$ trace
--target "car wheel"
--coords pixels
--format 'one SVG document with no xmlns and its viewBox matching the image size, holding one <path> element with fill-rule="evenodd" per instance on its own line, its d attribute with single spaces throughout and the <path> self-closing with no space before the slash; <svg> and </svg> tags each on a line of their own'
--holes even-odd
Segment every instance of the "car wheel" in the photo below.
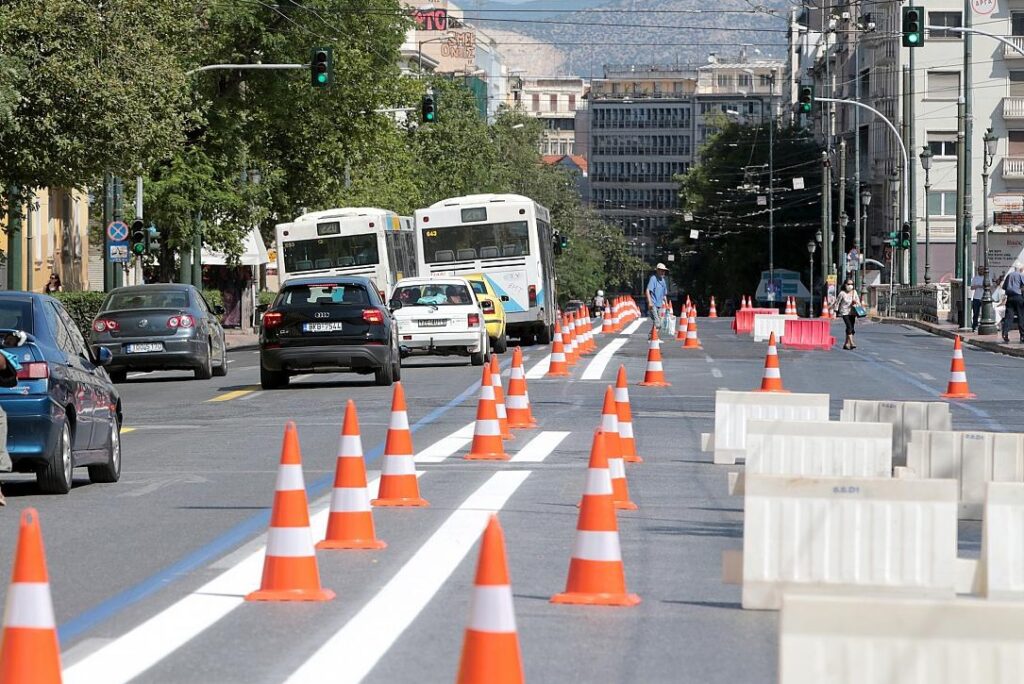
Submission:
<svg viewBox="0 0 1024 684">
<path fill-rule="evenodd" d="M 206 359 L 203 360 L 203 364 L 196 369 L 196 380 L 208 380 L 213 377 L 213 344 L 208 342 L 206 349 Z"/>
<path fill-rule="evenodd" d="M 502 335 L 494 341 L 493 347 L 493 351 L 498 354 L 504 354 L 507 350 L 507 337 L 505 333 L 502 333 Z"/>
<path fill-rule="evenodd" d="M 285 371 L 273 371 L 265 369 L 261 365 L 260 373 L 261 387 L 266 390 L 279 389 L 288 386 L 290 377 Z"/>
<path fill-rule="evenodd" d="M 401 355 L 397 348 L 392 350 L 392 376 L 394 381 L 401 381 Z"/>
<path fill-rule="evenodd" d="M 55 494 L 66 494 L 71 490 L 73 469 L 72 454 L 72 434 L 69 419 L 65 416 L 57 441 L 45 467 L 37 473 L 37 483 L 42 493 Z"/>
<path fill-rule="evenodd" d="M 127 370 L 110 370 L 108 374 L 110 378 L 113 383 L 124 383 L 127 378 Z"/>
<path fill-rule="evenodd" d="M 481 366 L 485 363 L 487 359 L 487 355 L 486 348 L 482 348 L 480 352 L 471 353 L 470 358 L 472 366 Z"/>
<path fill-rule="evenodd" d="M 113 483 L 118 481 L 121 473 L 121 457 L 120 426 L 116 418 L 111 423 L 110 445 L 108 450 L 109 456 L 107 464 L 88 465 L 88 472 L 90 479 L 93 483 Z"/>
<path fill-rule="evenodd" d="M 221 356 L 220 365 L 214 367 L 212 372 L 214 377 L 223 377 L 227 375 L 228 371 L 226 353 L 226 347 L 223 347 Z"/>
<path fill-rule="evenodd" d="M 380 367 L 374 370 L 375 384 L 379 386 L 391 386 L 394 382 L 394 363 L 389 361 Z"/>
</svg>

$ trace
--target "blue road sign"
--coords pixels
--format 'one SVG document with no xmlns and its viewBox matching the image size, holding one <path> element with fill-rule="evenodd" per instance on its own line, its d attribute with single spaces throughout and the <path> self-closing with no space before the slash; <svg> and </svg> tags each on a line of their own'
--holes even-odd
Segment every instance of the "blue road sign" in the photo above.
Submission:
<svg viewBox="0 0 1024 684">
<path fill-rule="evenodd" d="M 121 242 L 127 240 L 129 232 L 129 227 L 125 222 L 117 220 L 110 223 L 107 228 L 107 237 L 112 242 Z"/>
<path fill-rule="evenodd" d="M 129 243 L 124 240 L 110 242 L 108 246 L 109 249 L 108 256 L 110 263 L 128 263 L 130 259 L 129 248 Z"/>
</svg>

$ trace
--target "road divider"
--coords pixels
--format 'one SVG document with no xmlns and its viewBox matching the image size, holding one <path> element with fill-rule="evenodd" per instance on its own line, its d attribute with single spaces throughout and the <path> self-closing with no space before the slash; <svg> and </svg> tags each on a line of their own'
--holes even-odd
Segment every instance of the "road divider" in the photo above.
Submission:
<svg viewBox="0 0 1024 684">
<path fill-rule="evenodd" d="M 714 451 L 714 464 L 735 464 L 737 459 L 745 455 L 746 443 L 747 421 L 752 419 L 794 421 L 827 421 L 829 417 L 829 395 L 825 394 L 741 392 L 718 389 L 715 396 L 715 418 L 714 433 L 703 438 L 703 449 Z"/>
<path fill-rule="evenodd" d="M 1024 599 L 1024 483 L 993 482 L 988 484 L 984 514 L 981 555 L 978 565 L 977 592 L 990 599 Z"/>
<path fill-rule="evenodd" d="M 766 341 L 771 333 L 775 334 L 776 339 L 782 341 L 785 337 L 785 328 L 787 320 L 795 320 L 799 317 L 795 315 L 781 314 L 773 313 L 775 314 L 758 314 L 754 316 L 752 333 L 754 342 L 761 342 Z"/>
<path fill-rule="evenodd" d="M 845 399 L 840 414 L 840 421 L 849 422 L 887 422 L 893 425 L 893 444 L 892 449 L 894 466 L 906 466 L 907 446 L 911 439 L 913 430 L 952 430 L 951 416 L 949 404 L 944 402 L 884 401 Z"/>
<path fill-rule="evenodd" d="M 784 323 L 783 347 L 799 350 L 832 350 L 835 344 L 835 339 L 830 333 L 831 319 L 814 319 L 809 318 L 788 320 Z"/>
</svg>

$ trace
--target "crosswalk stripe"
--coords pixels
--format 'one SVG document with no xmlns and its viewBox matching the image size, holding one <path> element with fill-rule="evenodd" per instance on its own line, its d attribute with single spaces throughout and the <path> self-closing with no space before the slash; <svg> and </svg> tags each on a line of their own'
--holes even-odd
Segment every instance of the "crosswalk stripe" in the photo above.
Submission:
<svg viewBox="0 0 1024 684">
<path fill-rule="evenodd" d="M 623 338 L 617 338 L 610 342 L 595 355 L 588 365 L 581 377 L 582 380 L 600 380 L 605 370 L 613 355 L 623 346 L 629 341 Z"/>
<path fill-rule="evenodd" d="M 418 463 L 438 463 L 442 462 L 471 442 L 476 422 L 472 422 L 428 447 L 415 456 L 414 460 Z"/>
<path fill-rule="evenodd" d="M 551 431 L 544 431 L 535 437 L 520 449 L 518 453 L 511 459 L 511 462 L 543 462 L 571 432 Z"/>
</svg>

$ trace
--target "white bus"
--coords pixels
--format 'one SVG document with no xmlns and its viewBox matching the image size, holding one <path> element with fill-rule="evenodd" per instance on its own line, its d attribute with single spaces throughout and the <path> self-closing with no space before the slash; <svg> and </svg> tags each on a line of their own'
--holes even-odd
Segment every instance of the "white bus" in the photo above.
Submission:
<svg viewBox="0 0 1024 684">
<path fill-rule="evenodd" d="M 401 217 L 393 212 L 376 208 L 338 208 L 304 214 L 293 221 L 276 225 L 276 241 L 279 278 L 282 284 L 290 277 L 326 275 L 362 275 L 371 278 L 385 298 L 399 279 L 417 275 L 416 245 L 411 217 Z"/>
<path fill-rule="evenodd" d="M 414 212 L 420 276 L 483 273 L 503 302 L 509 334 L 527 342 L 534 339 L 546 345 L 551 340 L 556 314 L 554 259 L 549 210 L 526 197 L 509 194 L 482 194 L 447 199 Z"/>
</svg>

